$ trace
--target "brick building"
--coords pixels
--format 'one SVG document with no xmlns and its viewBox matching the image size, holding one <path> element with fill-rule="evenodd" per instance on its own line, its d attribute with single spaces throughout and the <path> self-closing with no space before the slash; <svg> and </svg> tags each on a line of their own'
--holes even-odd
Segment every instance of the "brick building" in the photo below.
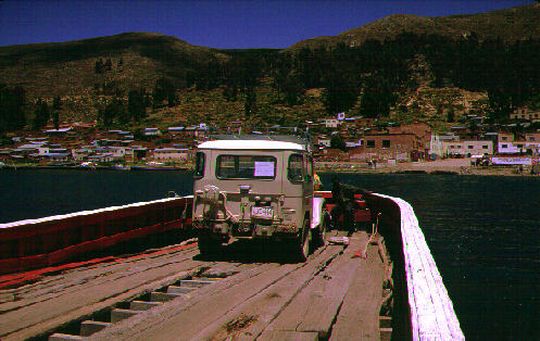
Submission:
<svg viewBox="0 0 540 341">
<path fill-rule="evenodd" d="M 408 161 L 416 158 L 418 154 L 422 152 L 423 146 L 418 141 L 417 136 L 411 133 L 401 133 L 397 134 L 383 133 L 374 133 L 364 136 L 359 147 L 354 148 L 350 150 L 351 159 L 359 161 L 367 161 L 375 158 L 381 160 L 393 159 L 403 161 Z"/>
</svg>

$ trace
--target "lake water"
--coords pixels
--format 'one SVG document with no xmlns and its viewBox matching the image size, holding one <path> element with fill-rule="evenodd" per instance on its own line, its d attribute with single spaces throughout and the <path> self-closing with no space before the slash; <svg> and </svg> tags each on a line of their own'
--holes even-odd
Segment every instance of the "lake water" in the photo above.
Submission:
<svg viewBox="0 0 540 341">
<path fill-rule="evenodd" d="M 408 175 L 357 175 L 339 174 L 340 180 L 374 191 L 403 198 L 412 204 L 448 290 L 467 340 L 540 340 L 540 178 L 516 177 L 437 176 L 420 174 Z M 191 193 L 191 175 L 185 172 L 141 172 L 46 170 L 1 170 L 0 175 L 0 222 L 51 215 L 162 198 L 171 190 L 183 195 Z M 332 174 L 320 174 L 324 184 L 331 184 Z"/>
</svg>

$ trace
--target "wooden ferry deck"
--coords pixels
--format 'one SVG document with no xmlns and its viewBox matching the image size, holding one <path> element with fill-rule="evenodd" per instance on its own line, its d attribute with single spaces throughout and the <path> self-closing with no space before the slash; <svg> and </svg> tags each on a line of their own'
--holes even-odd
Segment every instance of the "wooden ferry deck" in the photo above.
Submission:
<svg viewBox="0 0 540 341">
<path fill-rule="evenodd" d="M 179 247 L 168 247 L 158 251 L 119 259 L 112 262 L 96 264 L 46 276 L 33 283 L 14 289 L 0 290 L 0 339 L 13 340 L 30 338 L 56 340 L 74 340 L 90 334 L 90 339 L 188 340 L 193 339 L 237 339 L 283 340 L 352 339 L 375 340 L 389 338 L 388 320 L 379 318 L 388 264 L 384 264 L 377 245 L 368 245 L 368 235 L 364 232 L 356 232 L 350 239 L 350 245 L 327 245 L 316 250 L 305 263 L 293 263 L 277 258 L 269 258 L 257 248 L 271 246 L 238 242 L 229 246 L 227 252 L 210 259 L 202 259 L 194 243 Z M 367 246 L 367 258 L 353 256 Z"/>
<path fill-rule="evenodd" d="M 317 339 L 465 340 L 450 298 L 411 205 L 402 199 L 374 193 L 367 196 L 372 214 L 381 217 L 379 231 L 384 238 L 384 246 L 368 244 L 367 234 L 361 231 L 352 236 L 350 245 L 327 245 L 316 250 L 305 263 L 293 263 L 285 250 L 268 249 L 268 244 L 236 242 L 228 246 L 226 251 L 210 259 L 201 257 L 194 242 L 164 247 L 129 256 L 115 257 L 111 247 L 126 251 L 123 243 L 140 240 L 146 245 L 156 236 L 176 239 L 190 231 L 192 196 L 177 197 L 49 217 L 0 224 L 0 340 L 30 340 L 134 339 Z M 82 255 L 97 251 L 106 253 L 105 257 L 72 264 L 65 263 Z M 367 258 L 352 256 L 367 249 Z"/>
</svg>

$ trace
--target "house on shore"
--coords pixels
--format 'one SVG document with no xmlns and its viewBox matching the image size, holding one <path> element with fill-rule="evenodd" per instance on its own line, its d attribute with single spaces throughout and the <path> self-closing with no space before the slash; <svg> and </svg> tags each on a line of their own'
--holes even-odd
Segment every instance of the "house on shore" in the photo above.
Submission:
<svg viewBox="0 0 540 341">
<path fill-rule="evenodd" d="M 154 149 L 152 155 L 153 160 L 158 161 L 181 162 L 186 162 L 189 158 L 189 149 L 185 148 L 175 148 L 170 147 L 166 148 L 162 148 Z"/>
<path fill-rule="evenodd" d="M 527 107 L 521 107 L 516 109 L 511 113 L 510 114 L 510 119 L 512 120 L 523 121 L 536 122 L 540 122 L 540 110 L 532 110 Z"/>
<path fill-rule="evenodd" d="M 442 134 L 443 135 L 436 134 L 432 134 L 430 140 L 430 144 L 429 154 L 434 155 L 441 158 L 447 156 L 445 152 L 445 147 L 442 145 L 446 142 L 458 141 L 460 138 L 452 133 Z"/>
<path fill-rule="evenodd" d="M 484 155 L 489 156 L 493 155 L 494 151 L 493 145 L 493 141 L 489 140 L 457 140 L 453 141 L 442 141 L 443 150 L 443 154 L 447 157 L 470 157 L 474 155 Z"/>
<path fill-rule="evenodd" d="M 144 128 L 143 133 L 144 136 L 149 136 L 147 137 L 154 136 L 159 136 L 161 135 L 161 131 L 157 128 L 151 127 L 146 127 L 148 128 Z"/>
<path fill-rule="evenodd" d="M 423 148 L 414 134 L 410 133 L 401 133 L 397 134 L 383 133 L 370 133 L 372 134 L 365 135 L 361 141 L 359 146 L 352 148 L 349 152 L 351 161 L 369 161 L 373 159 L 382 160 L 387 160 L 391 159 L 401 161 L 408 161 L 418 159 L 420 153 Z"/>
</svg>

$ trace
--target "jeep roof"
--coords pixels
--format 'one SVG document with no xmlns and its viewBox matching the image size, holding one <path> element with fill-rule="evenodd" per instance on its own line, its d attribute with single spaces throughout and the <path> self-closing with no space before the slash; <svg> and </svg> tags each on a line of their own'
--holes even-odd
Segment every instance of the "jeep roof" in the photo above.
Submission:
<svg viewBox="0 0 540 341">
<path fill-rule="evenodd" d="M 292 142 L 279 141 L 269 140 L 244 140 L 239 139 L 235 140 L 220 140 L 210 141 L 204 142 L 197 147 L 200 149 L 233 150 L 297 150 L 302 151 L 306 150 L 305 146 L 301 144 Z"/>
</svg>

